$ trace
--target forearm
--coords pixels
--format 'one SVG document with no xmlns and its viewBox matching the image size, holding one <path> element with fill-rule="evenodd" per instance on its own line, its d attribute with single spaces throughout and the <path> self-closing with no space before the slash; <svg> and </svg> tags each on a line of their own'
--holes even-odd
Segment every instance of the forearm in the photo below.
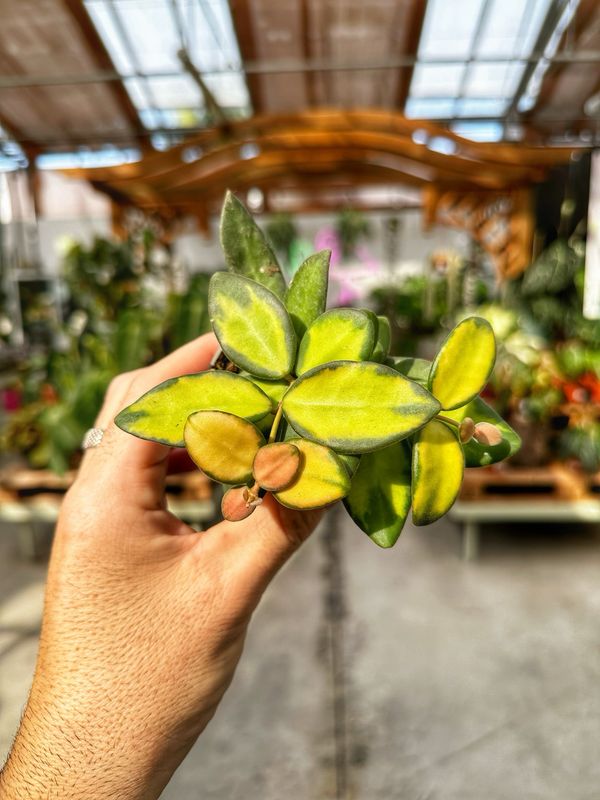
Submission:
<svg viewBox="0 0 600 800">
<path fill-rule="evenodd" d="M 50 707 L 33 709 L 28 705 L 8 761 L 0 775 L 0 797 L 5 800 L 88 800 L 92 797 L 96 800 L 150 800 L 158 798 L 184 753 L 175 764 L 170 760 L 161 764 L 160 754 L 152 749 L 151 740 L 137 737 L 137 742 L 116 724 L 108 730 L 102 720 L 94 719 L 84 712 L 75 709 L 69 714 L 65 710 Z"/>
</svg>

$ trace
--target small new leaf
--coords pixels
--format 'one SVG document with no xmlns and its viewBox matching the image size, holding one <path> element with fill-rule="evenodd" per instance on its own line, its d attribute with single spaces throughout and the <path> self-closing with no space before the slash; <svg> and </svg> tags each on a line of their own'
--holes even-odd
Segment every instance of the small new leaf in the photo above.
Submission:
<svg viewBox="0 0 600 800">
<path fill-rule="evenodd" d="M 466 467 L 477 467 L 490 465 L 506 458 L 518 451 L 521 445 L 520 437 L 502 418 L 498 413 L 478 396 L 466 405 L 450 411 L 445 411 L 444 415 L 461 422 L 468 417 L 472 419 L 475 424 L 485 422 L 493 424 L 500 432 L 502 439 L 498 445 L 489 445 L 472 438 L 463 445 Z"/>
<path fill-rule="evenodd" d="M 268 491 L 280 491 L 288 487 L 296 477 L 301 467 L 301 454 L 298 448 L 290 442 L 281 442 L 264 445 L 256 454 L 253 465 L 253 475 L 256 482 L 264 489 Z"/>
<path fill-rule="evenodd" d="M 240 521 L 251 515 L 254 511 L 256 506 L 249 503 L 247 499 L 247 487 L 243 485 L 229 488 L 224 494 L 221 503 L 221 512 L 225 520 L 234 521 Z"/>
</svg>

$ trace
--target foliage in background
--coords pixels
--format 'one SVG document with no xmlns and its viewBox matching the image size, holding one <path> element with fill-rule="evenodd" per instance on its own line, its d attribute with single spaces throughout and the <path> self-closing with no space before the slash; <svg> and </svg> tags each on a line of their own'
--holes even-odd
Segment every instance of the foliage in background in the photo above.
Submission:
<svg viewBox="0 0 600 800">
<path fill-rule="evenodd" d="M 339 239 L 343 258 L 349 258 L 353 256 L 360 241 L 369 237 L 371 232 L 369 223 L 365 215 L 360 211 L 352 209 L 343 209 L 337 217 L 335 228 Z"/>
<path fill-rule="evenodd" d="M 412 355 L 418 355 L 419 344 L 423 338 L 435 334 L 443 323 L 451 323 L 458 309 L 466 307 L 475 308 L 488 299 L 489 290 L 476 265 L 471 265 L 453 256 L 445 255 L 445 262 L 448 266 L 443 269 L 436 268 L 427 275 L 411 275 L 399 280 L 392 285 L 386 284 L 372 290 L 369 302 L 377 313 L 388 316 L 392 325 L 392 340 L 396 346 L 402 346 L 403 350 Z M 439 253 L 435 263 L 439 264 L 441 257 Z"/>
<path fill-rule="evenodd" d="M 290 258 L 290 251 L 293 243 L 298 237 L 298 230 L 290 214 L 282 212 L 274 215 L 272 219 L 266 224 L 266 234 L 267 238 L 276 252 L 283 260 L 285 264 L 289 264 Z"/>
<path fill-rule="evenodd" d="M 569 240 L 558 238 L 541 253 L 524 275 L 507 286 L 502 304 L 492 304 L 477 311 L 493 325 L 499 347 L 496 369 L 491 384 L 496 407 L 532 446 L 523 448 L 519 458 L 530 457 L 541 463 L 557 457 L 577 459 L 586 471 L 600 470 L 600 323 L 584 318 L 582 313 L 585 246 L 581 238 L 571 236 Z"/>
<path fill-rule="evenodd" d="M 209 275 L 196 275 L 188 280 L 165 249 L 157 244 L 152 233 L 144 228 L 124 241 L 97 238 L 90 246 L 74 243 L 65 255 L 62 274 L 66 291 L 65 324 L 55 327 L 51 342 L 34 349 L 18 367 L 12 388 L 20 394 L 20 408 L 8 415 L 0 440 L 3 450 L 22 454 L 33 468 L 47 467 L 59 473 L 69 468 L 87 429 L 92 426 L 108 383 L 115 374 L 140 367 L 209 329 L 207 291 Z"/>
</svg>

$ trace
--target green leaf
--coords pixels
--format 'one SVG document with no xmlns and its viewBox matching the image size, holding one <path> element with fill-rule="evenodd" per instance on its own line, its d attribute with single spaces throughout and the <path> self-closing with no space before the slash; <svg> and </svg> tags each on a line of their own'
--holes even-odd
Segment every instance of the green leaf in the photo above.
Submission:
<svg viewBox="0 0 600 800">
<path fill-rule="evenodd" d="M 265 380 L 254 376 L 249 373 L 238 373 L 248 378 L 266 394 L 271 400 L 274 406 L 278 405 L 290 384 L 284 380 L 274 381 Z"/>
<path fill-rule="evenodd" d="M 522 290 L 525 297 L 539 294 L 555 294 L 568 287 L 573 281 L 575 273 L 582 260 L 580 254 L 564 239 L 555 239 L 538 257 L 529 268 L 525 271 L 522 284 Z"/>
<path fill-rule="evenodd" d="M 265 443 L 263 435 L 253 423 L 232 414 L 219 411 L 199 411 L 189 416 L 184 428 L 184 439 L 186 448 L 190 456 L 199 468 L 215 481 L 231 484 L 243 483 L 251 479 L 254 459 L 259 450 Z"/>
<path fill-rule="evenodd" d="M 455 501 L 462 483 L 464 464 L 462 447 L 453 430 L 439 420 L 431 420 L 415 437 L 412 459 L 412 505 L 413 521 L 415 525 L 427 525 L 442 517 L 451 507 Z"/>
<path fill-rule="evenodd" d="M 391 341 L 391 327 L 388 318 L 384 316 L 378 315 L 377 338 L 373 352 L 370 360 L 378 362 L 382 362 L 387 356 L 389 352 Z"/>
<path fill-rule="evenodd" d="M 347 454 L 337 453 L 338 457 L 342 462 L 346 468 L 351 479 L 356 472 L 360 463 L 361 456 Z"/>
<path fill-rule="evenodd" d="M 271 412 L 273 404 L 262 391 L 247 379 L 230 372 L 210 370 L 205 372 L 168 379 L 152 389 L 120 412 L 115 420 L 116 424 L 125 431 L 136 436 L 176 447 L 184 447 L 183 429 L 187 419 L 192 413 L 201 410 L 218 410 L 231 413 L 256 422 Z"/>
<path fill-rule="evenodd" d="M 300 343 L 295 374 L 300 375 L 317 366 L 333 361 L 345 360 L 350 361 L 364 361 L 371 355 L 375 341 L 375 332 L 372 322 L 364 312 L 356 309 L 340 308 L 325 312 L 309 327 Z"/>
<path fill-rule="evenodd" d="M 262 232 L 245 207 L 229 190 L 223 205 L 220 227 L 220 237 L 226 263 L 230 271 L 254 280 L 265 286 L 281 298 L 285 296 L 286 284 L 276 257 Z"/>
<path fill-rule="evenodd" d="M 295 381 L 283 398 L 283 411 L 288 421 L 297 433 L 310 440 L 319 442 L 341 452 L 355 454 L 371 451 L 405 438 L 424 424 L 439 411 L 439 403 L 428 391 L 388 367 L 368 362 L 337 361 L 313 369 Z"/>
<path fill-rule="evenodd" d="M 344 466 L 338 457 L 330 448 L 298 438 L 289 440 L 301 452 L 302 464 L 296 478 L 290 486 L 284 490 L 274 494 L 277 500 L 284 506 L 296 509 L 320 508 L 343 498 L 350 489 L 350 479 Z"/>
<path fill-rule="evenodd" d="M 209 310 L 214 331 L 225 354 L 242 369 L 260 378 L 279 379 L 290 373 L 294 366 L 296 351 L 296 336 L 290 319 L 283 305 L 273 293 L 255 281 L 236 275 L 220 272 L 212 276 L 209 289 Z"/>
<path fill-rule="evenodd" d="M 330 250 L 322 250 L 308 257 L 300 266 L 293 277 L 285 297 L 285 304 L 293 323 L 299 340 L 301 339 L 309 326 L 325 311 L 327 297 L 329 265 L 331 254 Z"/>
<path fill-rule="evenodd" d="M 411 502 L 411 461 L 410 450 L 406 442 L 400 442 L 382 449 L 362 456 L 358 469 L 352 480 L 351 490 L 343 502 L 355 523 L 380 547 L 392 547 L 400 535 L 409 511 Z"/>
<path fill-rule="evenodd" d="M 409 357 L 389 357 L 385 363 L 408 378 L 415 381 L 423 386 L 427 387 L 428 385 L 432 362 L 426 359 Z"/>
<path fill-rule="evenodd" d="M 463 445 L 466 467 L 480 467 L 495 463 L 509 457 L 518 451 L 521 445 L 521 440 L 517 433 L 503 420 L 501 416 L 480 397 L 476 397 L 466 405 L 454 410 L 444 412 L 444 415 L 460 422 L 466 417 L 470 417 L 475 423 L 482 422 L 488 422 L 495 425 L 501 432 L 503 439 L 501 443 L 495 446 L 481 444 L 473 439 Z"/>
<path fill-rule="evenodd" d="M 483 389 L 487 382 L 493 369 L 496 354 L 495 339 L 492 327 L 485 319 L 478 317 L 468 317 L 459 323 L 448 335 L 432 365 L 429 380 L 429 389 L 440 402 L 443 409 L 454 409 L 467 403 Z"/>
</svg>

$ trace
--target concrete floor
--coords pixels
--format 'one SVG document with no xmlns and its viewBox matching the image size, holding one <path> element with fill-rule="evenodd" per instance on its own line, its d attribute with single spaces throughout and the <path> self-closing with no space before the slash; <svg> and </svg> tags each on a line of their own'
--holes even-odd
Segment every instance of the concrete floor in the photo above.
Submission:
<svg viewBox="0 0 600 800">
<path fill-rule="evenodd" d="M 419 531 L 408 525 L 394 551 L 376 549 L 340 512 L 330 517 L 274 582 L 256 615 L 238 674 L 218 713 L 163 795 L 166 800 L 281 800 L 395 800 L 598 800 L 600 789 L 600 536 L 592 529 L 484 529 L 480 559 L 474 563 L 460 562 L 458 530 L 446 521 Z M 15 536 L 3 531 L 0 537 L 0 760 L 9 747 L 33 670 L 45 567 L 18 560 Z"/>
</svg>

